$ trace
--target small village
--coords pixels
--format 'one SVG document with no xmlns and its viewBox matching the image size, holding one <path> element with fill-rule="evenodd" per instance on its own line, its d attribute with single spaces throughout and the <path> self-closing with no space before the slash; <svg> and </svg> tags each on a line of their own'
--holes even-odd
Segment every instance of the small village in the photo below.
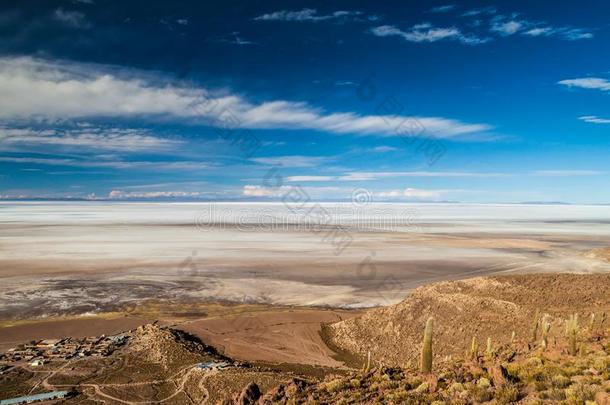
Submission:
<svg viewBox="0 0 610 405">
<path fill-rule="evenodd" d="M 8 370 L 11 366 L 25 363 L 32 367 L 38 367 L 55 360 L 70 360 L 79 358 L 94 357 L 104 357 L 108 356 L 128 341 L 128 336 L 124 334 L 119 335 L 78 338 L 48 339 L 22 344 L 10 349 L 4 353 L 0 353 L 0 373 Z"/>
</svg>

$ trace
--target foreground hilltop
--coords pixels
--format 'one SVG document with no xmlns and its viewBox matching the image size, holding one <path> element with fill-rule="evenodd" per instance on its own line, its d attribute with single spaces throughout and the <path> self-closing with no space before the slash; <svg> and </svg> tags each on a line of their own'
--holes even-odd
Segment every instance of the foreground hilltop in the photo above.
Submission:
<svg viewBox="0 0 610 405">
<path fill-rule="evenodd" d="M 379 403 L 396 404 L 525 404 L 610 405 L 610 330 L 606 312 L 610 307 L 610 275 L 529 275 L 521 276 L 478 278 L 454 282 L 443 282 L 419 288 L 404 301 L 392 307 L 373 309 L 361 316 L 330 325 L 326 329 L 327 337 L 338 347 L 366 358 L 360 370 L 354 370 L 346 375 L 330 375 L 320 382 L 296 380 L 237 403 L 280 404 L 306 403 L 319 404 Z M 251 385 L 242 392 L 241 399 L 258 390 Z"/>
<path fill-rule="evenodd" d="M 364 358 L 370 353 L 373 363 L 394 366 L 417 365 L 424 327 L 428 317 L 435 317 L 435 362 L 443 361 L 449 356 L 462 356 L 470 348 L 473 338 L 484 347 L 489 337 L 493 346 L 497 346 L 508 343 L 512 340 L 523 343 L 529 341 L 534 320 L 546 314 L 551 325 L 549 333 L 552 340 L 563 337 L 565 320 L 572 314 L 579 313 L 581 318 L 588 318 L 591 313 L 599 313 L 594 322 L 602 323 L 602 313 L 610 311 L 610 275 L 605 274 L 583 275 L 561 274 L 540 274 L 473 278 L 460 281 L 442 282 L 418 288 L 403 301 L 393 306 L 373 309 L 358 317 L 333 324 L 326 328 L 327 337 L 335 346 Z"/>
</svg>

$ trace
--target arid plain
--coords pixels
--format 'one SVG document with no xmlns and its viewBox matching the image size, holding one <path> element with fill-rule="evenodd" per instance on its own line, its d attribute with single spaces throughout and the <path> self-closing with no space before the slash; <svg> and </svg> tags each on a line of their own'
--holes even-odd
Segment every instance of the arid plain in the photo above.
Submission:
<svg viewBox="0 0 610 405">
<path fill-rule="evenodd" d="M 0 278 L 0 319 L 7 320 L 116 311 L 150 299 L 177 302 L 223 301 L 263 304 L 354 308 L 393 304 L 401 300 L 413 288 L 429 282 L 490 274 L 541 272 L 600 272 L 610 270 L 610 265 L 590 252 L 610 245 L 610 211 L 607 206 L 436 204 L 369 204 L 365 206 L 334 203 L 295 208 L 283 203 L 174 203 L 34 203 L 0 203 Z M 324 222 L 319 221 L 320 213 L 326 215 Z"/>
</svg>

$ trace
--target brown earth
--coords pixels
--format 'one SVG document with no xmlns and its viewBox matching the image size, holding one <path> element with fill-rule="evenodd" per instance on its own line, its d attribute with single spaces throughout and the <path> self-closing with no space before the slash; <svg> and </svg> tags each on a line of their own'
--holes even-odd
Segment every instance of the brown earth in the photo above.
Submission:
<svg viewBox="0 0 610 405">
<path fill-rule="evenodd" d="M 322 324 L 333 323 L 361 314 L 357 311 L 301 309 L 285 310 L 270 310 L 265 312 L 207 319 L 180 324 L 179 328 L 198 337 L 203 341 L 213 346 L 221 353 L 231 358 L 244 361 L 270 363 L 287 363 L 311 365 L 327 367 L 343 367 L 342 363 L 334 358 L 335 354 L 323 341 L 320 334 Z"/>
<path fill-rule="evenodd" d="M 563 336 L 564 321 L 571 313 L 579 313 L 582 319 L 588 319 L 592 312 L 610 312 L 610 274 L 583 275 L 561 274 L 540 274 L 473 278 L 460 281 L 442 282 L 418 288 L 402 302 L 393 306 L 373 309 L 361 316 L 331 325 L 328 329 L 329 337 L 335 345 L 365 358 L 370 350 L 373 362 L 388 365 L 412 365 L 417 364 L 425 322 L 429 316 L 435 317 L 435 358 L 439 360 L 451 355 L 463 355 L 470 346 L 473 336 L 483 348 L 487 339 L 491 338 L 493 345 L 509 343 L 513 330 L 518 341 L 527 342 L 530 338 L 532 326 L 537 312 L 549 314 L 552 325 L 550 336 Z"/>
</svg>

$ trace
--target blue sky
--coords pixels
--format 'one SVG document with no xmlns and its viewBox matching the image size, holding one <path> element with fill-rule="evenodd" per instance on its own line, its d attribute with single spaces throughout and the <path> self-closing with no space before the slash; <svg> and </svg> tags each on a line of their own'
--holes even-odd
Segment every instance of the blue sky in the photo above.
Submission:
<svg viewBox="0 0 610 405">
<path fill-rule="evenodd" d="M 450 201 L 485 202 L 559 201 L 577 203 L 610 203 L 609 173 L 610 119 L 610 3 L 600 1 L 546 2 L 354 2 L 157 2 L 76 0 L 64 1 L 2 2 L 0 15 L 0 198 L 177 199 L 231 200 L 282 199 L 294 187 L 316 200 L 349 199 L 355 190 L 367 189 L 375 201 Z"/>
</svg>

